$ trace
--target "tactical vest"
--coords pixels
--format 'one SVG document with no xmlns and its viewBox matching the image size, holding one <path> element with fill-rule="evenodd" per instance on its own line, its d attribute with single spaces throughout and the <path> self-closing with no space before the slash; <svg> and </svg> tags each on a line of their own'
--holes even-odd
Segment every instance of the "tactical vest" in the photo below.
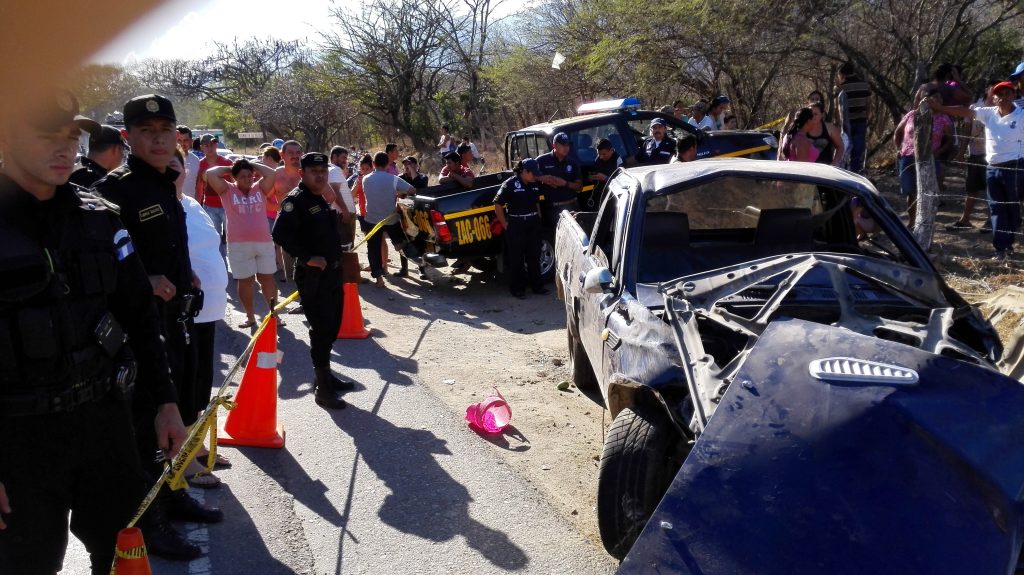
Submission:
<svg viewBox="0 0 1024 575">
<path fill-rule="evenodd" d="M 113 368 L 111 357 L 119 351 L 120 345 L 101 347 L 97 331 L 106 320 L 113 320 L 108 313 L 107 298 L 115 292 L 117 279 L 117 258 L 114 246 L 115 224 L 104 204 L 88 195 L 80 194 L 84 204 L 66 209 L 58 247 L 54 250 L 47 249 L 36 240 L 0 220 L 0 327 L 0 395 L 30 391 L 54 391 L 110 376 Z"/>
</svg>

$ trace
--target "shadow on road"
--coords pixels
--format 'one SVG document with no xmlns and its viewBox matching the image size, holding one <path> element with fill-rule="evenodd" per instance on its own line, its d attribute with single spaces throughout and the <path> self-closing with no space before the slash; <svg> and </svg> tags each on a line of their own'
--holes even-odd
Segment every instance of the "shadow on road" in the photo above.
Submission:
<svg viewBox="0 0 1024 575">
<path fill-rule="evenodd" d="M 319 479 L 313 480 L 294 457 L 287 449 L 266 449 L 239 447 L 249 459 L 269 477 L 278 482 L 282 489 L 303 505 L 333 525 L 340 526 L 344 523 L 342 516 L 326 496 L 327 486 Z"/>
<path fill-rule="evenodd" d="M 502 571 L 516 571 L 526 568 L 530 558 L 502 532 L 483 524 L 469 515 L 469 504 L 472 500 L 467 489 L 452 477 L 439 465 L 434 456 L 438 454 L 451 454 L 445 442 L 427 430 L 400 427 L 372 413 L 350 405 L 343 412 L 332 415 L 338 426 L 353 438 L 358 454 L 391 491 L 378 513 L 382 521 L 400 531 L 437 542 L 447 541 L 461 534 L 469 545 Z M 339 563 L 343 555 L 339 549 Z"/>
<path fill-rule="evenodd" d="M 529 440 L 514 425 L 509 425 L 500 433 L 487 433 L 472 426 L 468 427 L 475 432 L 480 437 L 496 446 L 509 451 L 520 452 L 524 452 L 530 449 Z M 510 439 L 517 444 L 515 446 Z"/>
</svg>

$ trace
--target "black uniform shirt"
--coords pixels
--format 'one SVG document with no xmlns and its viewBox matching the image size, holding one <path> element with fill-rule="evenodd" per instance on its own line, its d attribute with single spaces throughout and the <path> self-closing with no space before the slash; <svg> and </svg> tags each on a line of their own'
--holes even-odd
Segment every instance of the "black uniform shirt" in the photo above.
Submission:
<svg viewBox="0 0 1024 575">
<path fill-rule="evenodd" d="M 85 188 L 91 188 L 94 184 L 107 175 L 108 171 L 96 162 L 88 158 L 83 158 L 81 162 L 82 166 L 73 172 L 69 178 L 69 182 Z"/>
<path fill-rule="evenodd" d="M 638 155 L 637 161 L 643 164 L 668 164 L 675 155 L 676 145 L 675 140 L 666 135 L 659 144 L 652 136 L 645 138 L 643 148 Z"/>
<path fill-rule="evenodd" d="M 98 286 L 95 269 L 79 256 L 78 261 L 60 261 L 81 252 L 95 258 L 100 254 L 115 262 L 114 286 L 105 299 L 105 307 L 114 317 L 125 333 L 138 364 L 137 392 L 150 393 L 157 404 L 176 402 L 176 392 L 171 380 L 166 356 L 160 334 L 160 324 L 146 272 L 134 250 L 130 235 L 126 233 L 112 206 L 103 202 L 79 187 L 69 184 L 58 186 L 54 197 L 48 201 L 40 201 L 5 176 L 0 174 L 0 230 L 6 228 L 25 237 L 54 254 L 59 273 L 59 281 L 66 281 L 67 290 L 55 290 L 59 297 L 77 301 L 87 296 L 78 291 L 87 285 Z M 71 325 L 59 325 L 65 341 L 92 339 L 98 317 L 79 317 L 65 318 L 57 313 L 56 322 L 70 321 Z M 43 300 L 27 300 L 16 308 L 52 305 L 42 293 Z M 65 302 L 57 306 L 61 310 L 86 308 L 70 306 Z M 103 242 L 100 251 L 94 244 L 97 240 Z M 87 237 L 78 237 L 83 229 L 87 230 Z M 80 275 L 79 279 L 68 279 L 71 274 Z"/>
<path fill-rule="evenodd" d="M 521 215 L 536 214 L 540 195 L 540 186 L 536 183 L 525 184 L 517 174 L 502 183 L 494 199 L 494 204 L 502 204 L 507 215 Z"/>
<path fill-rule="evenodd" d="M 579 166 L 573 158 L 568 154 L 564 160 L 559 161 L 553 151 L 536 157 L 542 175 L 552 175 L 564 179 L 568 182 L 581 181 L 581 176 Z M 546 202 L 563 202 L 576 199 L 577 191 L 564 187 L 557 188 L 545 185 L 540 186 Z"/>
<path fill-rule="evenodd" d="M 116 168 L 95 185 L 95 190 L 101 197 L 120 207 L 120 218 L 131 236 L 148 275 L 163 275 L 175 286 L 177 295 L 181 296 L 191 291 L 192 281 L 191 263 L 189 258 L 186 225 L 184 211 L 176 195 L 175 180 L 179 173 L 169 168 L 163 174 L 134 155 L 128 157 L 127 164 Z"/>
<path fill-rule="evenodd" d="M 324 257 L 328 263 L 339 262 L 342 254 L 340 233 L 337 218 L 321 195 L 313 193 L 302 182 L 281 201 L 281 209 L 274 226 L 272 234 L 274 241 L 300 262 L 305 263 L 314 256 Z"/>
<path fill-rule="evenodd" d="M 417 189 L 423 189 L 429 186 L 428 176 L 425 174 L 417 173 L 415 177 L 409 177 L 406 173 L 402 173 L 399 177 Z"/>
</svg>

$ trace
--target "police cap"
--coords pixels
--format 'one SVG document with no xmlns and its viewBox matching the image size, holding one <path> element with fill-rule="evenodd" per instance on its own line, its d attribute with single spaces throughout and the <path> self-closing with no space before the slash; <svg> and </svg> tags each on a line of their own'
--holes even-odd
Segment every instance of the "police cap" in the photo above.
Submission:
<svg viewBox="0 0 1024 575">
<path fill-rule="evenodd" d="M 89 146 L 90 150 L 97 147 L 103 147 L 117 145 L 127 148 L 128 146 L 118 129 L 108 125 L 101 125 L 99 131 L 90 135 L 89 142 Z"/>
<path fill-rule="evenodd" d="M 129 100 L 123 105 L 123 113 L 125 125 L 130 126 L 152 118 L 166 119 L 176 123 L 175 112 L 171 101 L 164 97 L 156 94 L 149 94 L 136 97 Z"/>
<path fill-rule="evenodd" d="M 319 152 L 310 152 L 303 155 L 300 161 L 300 167 L 304 169 L 309 167 L 318 166 L 329 166 L 329 159 L 327 155 Z"/>
<path fill-rule="evenodd" d="M 552 140 L 553 144 L 571 145 L 571 139 L 567 134 L 563 132 L 559 132 L 554 136 Z"/>
<path fill-rule="evenodd" d="M 662 118 L 655 117 L 657 118 L 653 118 L 650 122 L 650 127 L 657 126 L 655 125 L 665 126 L 667 125 L 666 121 Z"/>
<path fill-rule="evenodd" d="M 91 133 L 99 130 L 99 124 L 93 120 L 79 114 L 79 101 L 70 92 L 61 88 L 51 87 L 41 91 L 40 97 L 34 100 L 32 106 L 23 111 L 29 125 L 41 131 L 54 132 L 73 123 L 77 124 L 81 129 Z"/>
<path fill-rule="evenodd" d="M 529 172 L 536 176 L 540 176 L 541 174 L 539 163 L 535 159 L 531 158 L 527 158 L 522 161 L 522 167 L 523 171 Z"/>
</svg>

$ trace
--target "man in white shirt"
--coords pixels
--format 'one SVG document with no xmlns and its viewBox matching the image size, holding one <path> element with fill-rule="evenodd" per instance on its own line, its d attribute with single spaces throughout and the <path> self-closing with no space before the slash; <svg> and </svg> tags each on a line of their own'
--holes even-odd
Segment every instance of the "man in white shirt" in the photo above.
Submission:
<svg viewBox="0 0 1024 575">
<path fill-rule="evenodd" d="M 330 164 L 328 174 L 328 183 L 335 193 L 336 201 L 331 203 L 331 208 L 340 213 L 342 244 L 347 245 L 354 241 L 355 233 L 355 203 L 347 182 L 349 176 L 348 169 L 348 150 L 341 146 L 334 146 L 330 153 Z M 338 201 L 342 202 L 347 209 L 347 215 L 342 213 Z"/>
<path fill-rule="evenodd" d="M 1021 221 L 1020 197 L 1024 187 L 1024 109 L 1015 105 L 1016 90 L 1012 82 L 1000 82 L 991 89 L 995 106 L 987 107 L 965 108 L 957 106 L 945 106 L 932 102 L 932 110 L 954 116 L 973 119 L 984 124 L 986 137 L 985 148 L 986 159 L 989 165 L 986 176 L 995 254 L 993 260 L 1005 261 L 1012 252 L 1016 233 L 1019 229 Z"/>
<path fill-rule="evenodd" d="M 702 100 L 694 104 L 691 110 L 692 114 L 688 121 L 689 124 L 701 130 L 708 131 L 715 129 L 714 121 L 711 117 L 707 115 L 708 107 L 707 103 Z"/>
<path fill-rule="evenodd" d="M 196 187 L 196 183 L 200 166 L 200 160 L 198 156 L 193 153 L 193 138 L 191 129 L 185 125 L 180 125 L 176 127 L 177 135 L 177 143 L 181 148 L 185 157 L 185 167 L 186 175 L 184 185 L 184 194 L 194 198 Z"/>
</svg>

